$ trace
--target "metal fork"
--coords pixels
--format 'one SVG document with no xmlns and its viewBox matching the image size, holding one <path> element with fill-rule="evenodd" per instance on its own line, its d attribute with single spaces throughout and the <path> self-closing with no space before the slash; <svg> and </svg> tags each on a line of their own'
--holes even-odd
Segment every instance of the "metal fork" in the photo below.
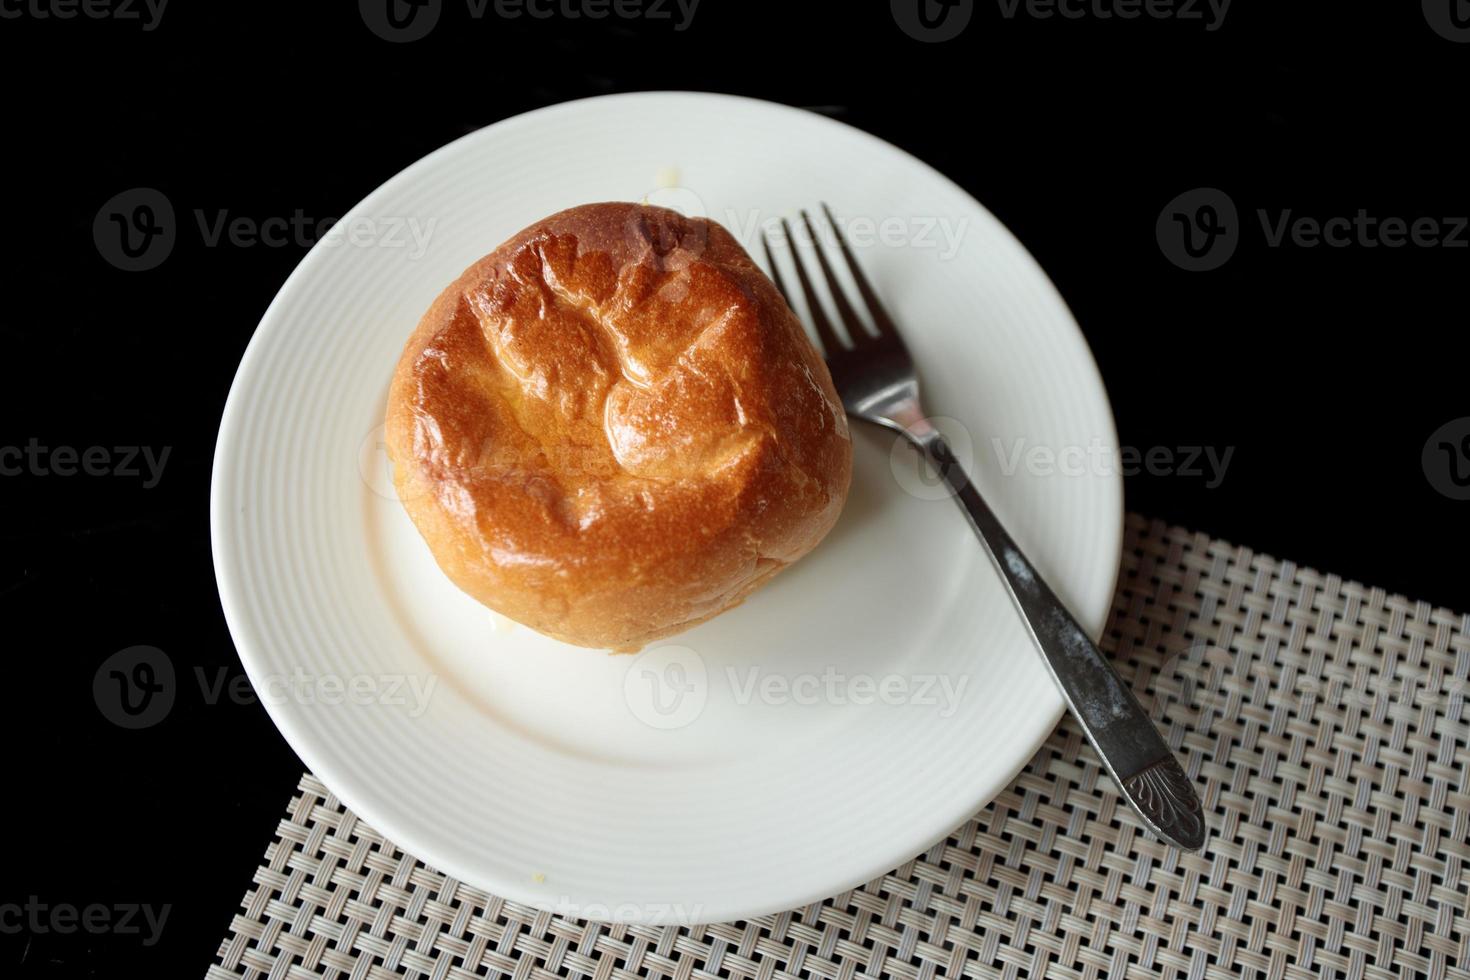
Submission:
<svg viewBox="0 0 1470 980">
<path fill-rule="evenodd" d="M 848 339 L 844 343 L 827 317 L 785 218 L 781 223 L 815 332 L 848 415 L 895 430 L 926 456 L 949 487 L 994 564 L 1073 714 L 1125 796 L 1150 830 L 1170 845 L 1197 851 L 1205 841 L 1205 821 L 1198 797 L 1175 757 L 1121 678 L 1005 530 L 921 408 L 916 368 L 892 320 L 859 267 L 829 208 L 821 205 L 874 329 L 870 330 L 858 316 L 836 276 L 805 209 L 800 214 L 814 245 L 813 250 Z M 790 306 L 791 301 L 767 240 L 763 234 L 765 254 L 773 279 Z"/>
</svg>

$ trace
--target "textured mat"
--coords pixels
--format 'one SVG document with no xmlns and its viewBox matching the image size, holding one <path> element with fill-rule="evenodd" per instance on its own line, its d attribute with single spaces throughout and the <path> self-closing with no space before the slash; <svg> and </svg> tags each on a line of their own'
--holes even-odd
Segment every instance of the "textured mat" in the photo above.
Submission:
<svg viewBox="0 0 1470 980">
<path fill-rule="evenodd" d="M 1464 704 L 1470 665 L 1470 618 L 1130 516 L 1123 570 L 1104 644 L 1160 725 L 1201 792 L 1213 836 L 1202 854 L 1179 854 L 1149 837 L 1124 805 L 1076 725 L 1067 718 L 1012 785 L 947 840 L 879 879 L 818 904 L 748 921 L 708 926 L 614 926 L 576 921 L 502 900 L 427 868 L 355 818 L 311 775 L 304 776 L 207 976 L 224 978 L 559 977 L 730 980 L 973 977 L 1469 977 L 1470 731 Z"/>
</svg>

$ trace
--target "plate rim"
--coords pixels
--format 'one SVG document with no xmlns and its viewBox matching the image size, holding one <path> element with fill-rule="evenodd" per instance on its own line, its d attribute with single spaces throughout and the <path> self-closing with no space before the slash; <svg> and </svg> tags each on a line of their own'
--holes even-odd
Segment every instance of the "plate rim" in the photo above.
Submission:
<svg viewBox="0 0 1470 980">
<path fill-rule="evenodd" d="M 1077 366 L 1089 368 L 1104 410 L 1098 420 L 1110 445 L 1118 446 L 1116 419 L 1104 377 L 1074 313 L 1046 271 L 1013 232 L 973 194 L 920 157 L 864 129 L 815 111 L 784 103 L 735 94 L 674 89 L 616 93 L 560 101 L 492 122 L 424 154 L 386 179 L 342 215 L 345 222 L 370 209 L 378 198 L 415 179 L 420 172 L 459 146 L 581 104 L 679 99 L 725 101 L 755 105 L 764 110 L 801 115 L 805 121 L 838 127 L 899 154 L 989 216 L 1031 264 L 1064 313 L 1081 356 Z M 240 600 L 243 588 L 231 566 L 229 522 L 234 518 L 226 491 L 237 455 L 229 451 L 239 436 L 246 385 L 242 383 L 260 353 L 276 312 L 307 276 L 325 245 L 319 241 L 301 258 L 262 313 L 241 356 L 221 414 L 212 462 L 209 506 L 211 551 L 219 598 L 226 624 L 247 677 L 258 690 L 265 681 L 263 661 L 251 651 L 262 642 Z M 751 918 L 811 905 L 871 881 L 940 843 L 1014 781 L 1055 729 L 1066 709 L 1060 692 L 1050 688 L 1051 706 L 1035 713 L 1038 723 L 1020 734 L 1014 743 L 1028 747 L 993 785 L 977 786 L 973 804 L 961 815 L 923 821 L 926 830 L 905 835 L 903 840 L 924 840 L 921 847 L 892 848 L 861 864 L 862 871 L 834 877 L 834 886 L 754 903 L 713 899 L 670 924 L 689 926 Z M 439 854 L 436 846 L 418 847 L 415 832 L 406 832 L 371 803 L 372 791 L 337 769 L 330 746 L 296 725 L 288 704 L 261 699 L 270 719 L 301 762 L 349 808 L 400 849 L 439 872 L 457 877 L 455 856 Z M 1114 471 L 1109 479 L 1116 505 L 1103 551 L 1111 556 L 1108 595 L 1115 595 L 1120 574 L 1126 512 L 1121 474 Z M 477 871 L 461 879 L 500 898 L 547 910 L 544 898 L 511 879 L 482 875 Z M 575 918 L 630 924 L 650 922 L 647 903 L 631 915 L 589 916 L 571 912 Z M 1106 608 L 1094 640 L 1105 630 L 1110 608 Z"/>
</svg>

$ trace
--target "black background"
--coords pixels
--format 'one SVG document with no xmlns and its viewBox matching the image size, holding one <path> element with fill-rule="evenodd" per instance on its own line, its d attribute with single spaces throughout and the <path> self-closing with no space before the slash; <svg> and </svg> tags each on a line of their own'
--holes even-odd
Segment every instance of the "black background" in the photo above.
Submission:
<svg viewBox="0 0 1470 980">
<path fill-rule="evenodd" d="M 5 477 L 0 602 L 8 634 L 8 806 L 0 902 L 171 905 L 159 944 L 120 934 L 0 933 L 0 973 L 33 976 L 202 975 L 302 770 L 259 706 L 200 697 L 193 672 L 241 674 L 220 610 L 211 565 L 206 503 L 216 427 L 235 368 L 259 317 L 305 247 L 207 247 L 192 224 L 195 208 L 248 217 L 335 217 L 413 160 L 467 132 L 529 109 L 594 94 L 669 88 L 732 92 L 813 108 L 893 141 L 954 178 L 1003 220 L 1048 270 L 1078 318 L 1105 375 L 1124 445 L 1235 447 L 1224 482 L 1143 473 L 1126 480 L 1129 508 L 1424 600 L 1463 610 L 1469 506 L 1435 492 L 1420 461 L 1426 439 L 1441 424 L 1468 415 L 1466 318 L 1460 294 L 1470 248 L 1268 248 L 1253 215 L 1260 208 L 1314 216 L 1449 217 L 1469 214 L 1462 143 L 1469 49 L 1432 31 L 1419 4 L 1234 3 L 1217 31 L 1198 20 L 1004 17 L 996 0 L 981 1 L 958 39 L 925 45 L 901 31 L 886 3 L 779 4 L 702 0 L 686 31 L 669 20 L 468 17 L 464 0 L 447 0 L 437 29 L 419 42 L 392 45 L 368 31 L 356 4 L 172 2 L 150 32 L 136 20 L 36 17 L 34 0 L 3 0 L 0 45 L 7 136 L 0 445 L 172 447 L 158 487 L 128 477 Z M 168 652 L 181 692 L 167 719 L 143 731 L 125 731 L 102 718 L 90 694 L 94 671 L 113 652 L 142 643 Z M 1198 186 L 1224 189 L 1241 209 L 1241 246 L 1221 270 L 1187 273 L 1163 258 L 1154 223 L 1172 197 Z M 178 244 L 157 270 L 127 273 L 105 262 L 93 242 L 92 222 L 109 197 L 136 186 L 162 190 L 181 217 Z"/>
</svg>

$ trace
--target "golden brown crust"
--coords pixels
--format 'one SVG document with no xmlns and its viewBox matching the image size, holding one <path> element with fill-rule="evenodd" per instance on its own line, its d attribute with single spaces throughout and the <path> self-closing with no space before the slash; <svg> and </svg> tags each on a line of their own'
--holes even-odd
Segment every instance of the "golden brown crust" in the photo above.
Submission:
<svg viewBox="0 0 1470 980">
<path fill-rule="evenodd" d="M 400 498 L 444 571 L 460 588 L 492 609 L 558 639 L 581 645 L 626 650 L 693 625 L 729 608 L 818 543 L 836 521 L 850 481 L 851 449 L 845 418 L 826 367 L 780 294 L 729 233 L 716 223 L 649 206 L 605 202 L 563 210 L 519 233 L 470 268 L 435 300 L 408 341 L 392 382 L 387 412 L 387 442 Z"/>
</svg>

